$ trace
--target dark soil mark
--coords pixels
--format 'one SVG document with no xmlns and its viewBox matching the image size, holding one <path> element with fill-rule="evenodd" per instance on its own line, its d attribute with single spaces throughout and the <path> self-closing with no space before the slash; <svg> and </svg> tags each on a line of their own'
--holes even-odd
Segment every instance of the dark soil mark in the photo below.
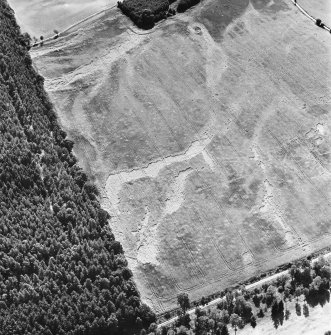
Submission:
<svg viewBox="0 0 331 335">
<path fill-rule="evenodd" d="M 254 215 L 245 219 L 242 229 L 242 233 L 250 247 L 257 258 L 260 255 L 264 255 L 274 251 L 272 246 L 276 249 L 281 247 L 286 244 L 285 236 L 282 236 L 275 227 L 275 223 L 267 221 L 258 214 L 254 214 Z"/>
<path fill-rule="evenodd" d="M 254 9 L 258 10 L 267 11 L 272 13 L 276 13 L 276 12 L 289 10 L 289 6 L 286 4 L 284 0 L 275 0 L 277 1 L 269 0 L 251 0 L 251 4 L 253 5 Z"/>
<path fill-rule="evenodd" d="M 171 37 L 175 34 L 177 33 L 178 34 L 190 36 L 188 35 L 190 34 L 188 28 L 189 24 L 186 22 L 177 21 L 175 24 L 169 24 L 162 27 L 162 37 Z"/>
<path fill-rule="evenodd" d="M 327 110 L 331 110 L 331 105 L 330 105 L 324 104 L 326 105 L 314 105 L 309 107 L 308 112 L 310 114 L 316 117 L 320 117 L 320 116 L 328 114 L 330 112 Z"/>
<path fill-rule="evenodd" d="M 249 0 L 213 0 L 207 2 L 201 9 L 196 18 L 198 21 L 205 25 L 208 30 L 210 34 L 217 42 L 221 41 L 223 33 L 228 25 L 237 18 L 241 16 L 244 12 L 249 4 Z"/>
<path fill-rule="evenodd" d="M 256 204 L 257 195 L 261 185 L 261 181 L 256 180 L 247 187 L 245 186 L 246 182 L 246 178 L 239 177 L 235 174 L 229 178 L 228 190 L 225 193 L 222 199 L 223 203 L 231 207 L 240 208 L 246 208 L 250 209 Z"/>
</svg>

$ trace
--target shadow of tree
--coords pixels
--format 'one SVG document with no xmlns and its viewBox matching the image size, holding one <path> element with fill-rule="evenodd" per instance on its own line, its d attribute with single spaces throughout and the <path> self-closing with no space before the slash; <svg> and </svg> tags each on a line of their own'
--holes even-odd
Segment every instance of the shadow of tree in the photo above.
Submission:
<svg viewBox="0 0 331 335">
<path fill-rule="evenodd" d="M 272 307 L 271 313 L 271 317 L 273 321 L 274 326 L 276 329 L 281 325 L 283 325 L 285 315 L 284 314 L 284 306 L 283 301 L 278 302 L 275 302 Z"/>
<path fill-rule="evenodd" d="M 331 302 L 330 301 L 330 292 L 327 290 L 323 290 L 322 292 L 318 292 L 312 295 L 307 296 L 306 300 L 308 305 L 313 308 L 319 305 L 322 307 L 327 303 Z"/>
<path fill-rule="evenodd" d="M 309 315 L 309 308 L 307 304 L 305 303 L 303 306 L 303 315 L 307 318 Z"/>
<path fill-rule="evenodd" d="M 300 303 L 296 302 L 295 307 L 296 312 L 297 316 L 301 316 L 301 307 Z"/>
</svg>

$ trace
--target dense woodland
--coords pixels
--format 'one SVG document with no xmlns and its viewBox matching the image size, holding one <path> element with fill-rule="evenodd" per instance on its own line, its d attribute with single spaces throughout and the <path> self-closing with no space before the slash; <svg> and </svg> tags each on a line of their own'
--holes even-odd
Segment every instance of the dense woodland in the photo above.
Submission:
<svg viewBox="0 0 331 335">
<path fill-rule="evenodd" d="M 29 36 L 21 34 L 12 12 L 5 0 L 0 0 L 0 209 L 0 334 L 6 335 L 99 334 L 137 334 L 155 320 L 155 316 L 146 305 L 142 304 L 120 244 L 114 238 L 108 224 L 108 214 L 100 208 L 97 190 L 79 167 L 72 153 L 73 144 L 59 126 L 53 109 L 44 90 L 44 80 L 33 68 L 29 52 Z"/>
<path fill-rule="evenodd" d="M 149 29 L 154 27 L 155 23 L 170 16 L 176 15 L 176 10 L 168 6 L 176 0 L 123 0 L 122 2 L 118 1 L 118 6 L 122 11 L 125 15 L 129 16 L 134 23 L 139 27 L 145 29 Z M 199 3 L 201 0 L 178 0 L 177 11 L 180 12 L 184 12 L 189 8 Z"/>
<path fill-rule="evenodd" d="M 169 0 L 125 0 L 119 3 L 118 1 L 118 6 L 122 11 L 125 15 L 129 16 L 136 25 L 141 28 L 145 29 L 149 29 L 153 27 L 156 22 L 167 17 L 167 14 L 169 10 Z"/>
</svg>

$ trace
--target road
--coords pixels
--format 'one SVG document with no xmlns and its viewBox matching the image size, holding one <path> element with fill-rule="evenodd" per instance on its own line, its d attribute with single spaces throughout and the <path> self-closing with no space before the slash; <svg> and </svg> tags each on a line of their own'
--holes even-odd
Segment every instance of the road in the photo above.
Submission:
<svg viewBox="0 0 331 335">
<path fill-rule="evenodd" d="M 291 0 L 292 2 L 304 15 L 315 23 L 316 23 L 316 18 L 315 18 L 309 14 L 306 10 L 302 8 L 296 0 Z M 331 28 L 329 27 L 325 24 L 322 25 L 324 26 L 320 26 L 321 28 L 326 30 L 330 32 L 331 34 Z"/>
<path fill-rule="evenodd" d="M 275 274 L 268 277 L 262 279 L 254 283 L 245 286 L 246 291 L 247 290 L 251 290 L 258 287 L 262 286 L 264 284 L 272 282 L 276 280 L 276 279 L 289 273 L 289 270 L 285 270 L 283 271 Z M 201 309 L 206 309 L 209 307 L 217 305 L 220 302 L 226 298 L 224 297 L 222 298 L 218 298 L 211 301 L 208 303 L 209 304 L 197 306 Z M 178 317 L 176 316 L 164 322 L 159 324 L 158 327 L 159 328 L 170 325 L 171 324 L 177 321 Z M 190 315 L 194 314 L 196 307 L 192 309 L 186 312 Z M 322 256 L 327 259 L 331 258 L 331 252 L 330 252 Z M 319 257 L 312 259 L 311 263 L 317 262 L 318 258 Z"/>
<path fill-rule="evenodd" d="M 81 24 L 94 17 L 107 11 L 116 7 L 118 5 L 111 5 L 113 6 L 109 6 L 82 19 L 74 23 L 62 31 L 61 30 L 58 34 L 54 34 L 54 35 L 47 38 L 42 41 L 37 42 L 32 46 L 34 47 L 40 45 L 38 44 L 43 44 L 47 42 L 51 41 L 59 37 L 65 33 L 67 33 L 72 29 Z"/>
</svg>

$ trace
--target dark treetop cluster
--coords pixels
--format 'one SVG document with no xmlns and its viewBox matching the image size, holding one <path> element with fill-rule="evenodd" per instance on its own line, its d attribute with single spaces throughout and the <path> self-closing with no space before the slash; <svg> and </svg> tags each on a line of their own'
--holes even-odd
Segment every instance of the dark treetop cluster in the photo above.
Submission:
<svg viewBox="0 0 331 335">
<path fill-rule="evenodd" d="M 155 23 L 170 16 L 175 15 L 176 11 L 173 7 L 171 8 L 169 7 L 171 3 L 175 2 L 177 0 L 123 0 L 122 2 L 118 1 L 118 6 L 122 11 L 125 15 L 129 16 L 136 25 L 141 28 L 145 29 L 149 29 L 153 27 Z M 185 12 L 189 8 L 199 3 L 201 0 L 179 0 L 177 6 L 177 12 Z"/>
<path fill-rule="evenodd" d="M 0 277 L 0 334 L 48 335 L 55 334 L 135 334 L 155 320 L 155 316 L 146 305 L 142 304 L 120 244 L 114 238 L 108 224 L 108 214 L 100 208 L 97 190 L 79 167 L 71 151 L 73 144 L 59 127 L 54 112 L 43 87 L 43 78 L 34 71 L 28 50 L 29 36 L 21 34 L 12 12 L 5 0 L 0 0 Z"/>
<path fill-rule="evenodd" d="M 155 22 L 156 22 L 167 17 L 167 13 L 169 9 L 169 0 L 125 0 L 121 2 L 118 2 L 118 6 L 122 11 L 125 15 L 129 16 L 136 25 L 141 28 L 148 29 L 153 27 Z"/>
</svg>

